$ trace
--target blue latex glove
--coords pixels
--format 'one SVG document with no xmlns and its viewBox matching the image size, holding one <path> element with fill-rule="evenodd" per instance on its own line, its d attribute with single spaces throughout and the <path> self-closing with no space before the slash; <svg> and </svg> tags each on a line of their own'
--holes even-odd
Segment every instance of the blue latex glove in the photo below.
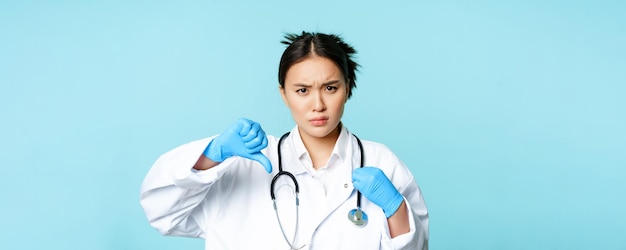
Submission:
<svg viewBox="0 0 626 250">
<path fill-rule="evenodd" d="M 352 176 L 353 185 L 358 190 L 369 200 L 378 206 L 382 208 L 384 213 L 387 218 L 391 217 L 399 208 L 403 201 L 403 197 L 397 190 L 391 182 L 383 172 L 383 171 L 375 167 L 362 167 L 354 170 Z"/>
<path fill-rule="evenodd" d="M 270 160 L 264 155 L 260 151 L 268 146 L 268 142 L 267 138 L 259 123 L 246 119 L 242 118 L 232 125 L 223 133 L 213 139 L 209 144 L 203 153 L 208 158 L 216 162 L 221 162 L 230 157 L 234 156 L 238 156 L 257 161 L 262 164 L 269 174 L 272 170 L 272 166 Z"/>
</svg>

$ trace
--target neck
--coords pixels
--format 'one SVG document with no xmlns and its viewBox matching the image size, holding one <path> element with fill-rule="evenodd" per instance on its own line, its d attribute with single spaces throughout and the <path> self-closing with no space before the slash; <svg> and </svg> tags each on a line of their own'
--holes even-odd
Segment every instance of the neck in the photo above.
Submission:
<svg viewBox="0 0 626 250">
<path fill-rule="evenodd" d="M 313 163 L 313 168 L 318 169 L 325 165 L 328 161 L 333 150 L 340 133 L 341 129 L 341 123 L 330 133 L 324 137 L 314 137 L 306 135 L 300 133 L 301 138 L 306 149 L 310 156 Z"/>
</svg>

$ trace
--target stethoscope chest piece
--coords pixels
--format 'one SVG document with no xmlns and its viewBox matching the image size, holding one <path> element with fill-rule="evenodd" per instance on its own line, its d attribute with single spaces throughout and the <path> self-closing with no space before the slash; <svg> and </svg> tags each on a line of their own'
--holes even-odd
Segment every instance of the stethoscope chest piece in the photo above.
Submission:
<svg viewBox="0 0 626 250">
<path fill-rule="evenodd" d="M 367 214 L 364 212 L 359 208 L 355 208 L 350 211 L 349 212 L 348 216 L 349 220 L 355 224 L 357 226 L 362 227 L 366 225 L 368 221 L 368 219 Z"/>
</svg>

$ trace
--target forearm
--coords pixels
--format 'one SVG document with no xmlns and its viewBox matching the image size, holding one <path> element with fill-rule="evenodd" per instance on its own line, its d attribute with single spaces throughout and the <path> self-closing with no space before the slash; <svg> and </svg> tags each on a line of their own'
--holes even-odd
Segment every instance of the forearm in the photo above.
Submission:
<svg viewBox="0 0 626 250">
<path fill-rule="evenodd" d="M 387 219 L 390 234 L 391 238 L 410 232 L 410 226 L 408 210 L 404 200 L 395 213 Z"/>
<path fill-rule="evenodd" d="M 417 204 L 409 198 L 404 201 L 399 208 L 398 211 L 388 218 L 388 231 L 383 236 L 383 242 L 381 249 L 388 250 L 428 250 L 428 234 L 427 217 L 421 217 L 420 204 Z M 402 229 L 402 223 L 404 222 L 408 223 L 408 229 Z M 401 218 L 404 216 L 403 211 L 406 211 L 407 219 Z"/>
</svg>

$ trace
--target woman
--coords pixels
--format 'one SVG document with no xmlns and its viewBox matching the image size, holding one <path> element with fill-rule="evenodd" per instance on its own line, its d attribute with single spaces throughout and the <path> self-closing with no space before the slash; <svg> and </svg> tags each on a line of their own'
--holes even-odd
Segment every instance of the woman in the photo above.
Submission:
<svg viewBox="0 0 626 250">
<path fill-rule="evenodd" d="M 304 32 L 300 35 L 287 35 L 284 43 L 288 45 L 281 58 L 279 69 L 279 90 L 284 102 L 291 111 L 297 126 L 281 138 L 266 135 L 258 123 L 245 119 L 240 119 L 219 135 L 180 146 L 164 154 L 156 161 L 146 177 L 141 189 L 141 203 L 151 224 L 163 234 L 206 238 L 206 249 L 428 249 L 428 213 L 420 190 L 408 168 L 384 145 L 369 141 L 361 141 L 341 123 L 344 106 L 356 85 L 356 71 L 358 66 L 352 58 L 356 51 L 335 35 Z M 281 175 L 271 182 L 281 169 L 290 173 Z"/>
</svg>

